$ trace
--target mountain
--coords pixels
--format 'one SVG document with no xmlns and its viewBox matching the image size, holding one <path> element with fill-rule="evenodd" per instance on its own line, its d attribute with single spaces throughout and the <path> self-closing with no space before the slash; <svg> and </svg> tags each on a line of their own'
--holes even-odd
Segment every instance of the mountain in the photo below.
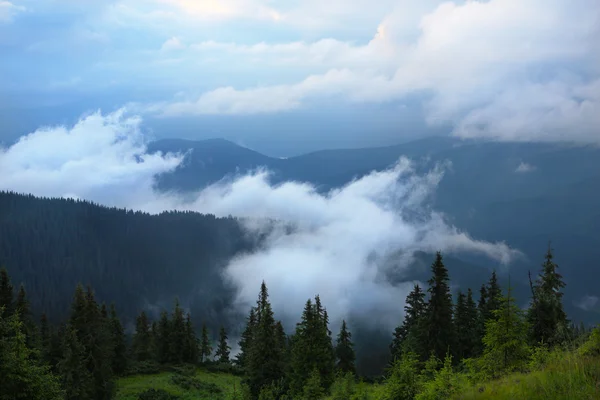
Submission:
<svg viewBox="0 0 600 400">
<path fill-rule="evenodd" d="M 497 265 L 488 265 L 512 275 L 513 281 L 527 284 L 527 269 L 537 273 L 545 249 L 550 241 L 557 251 L 556 258 L 569 285 L 566 289 L 567 306 L 577 319 L 596 320 L 600 308 L 582 310 L 576 306 L 585 296 L 600 297 L 600 291 L 596 283 L 600 278 L 600 272 L 592 267 L 600 258 L 600 207 L 600 151 L 599 147 L 549 143 L 506 143 L 458 140 L 446 138 L 428 138 L 390 147 L 355 149 L 326 150 L 286 159 L 271 158 L 224 141 L 172 142 L 167 147 L 161 141 L 150 146 L 153 151 L 190 151 L 182 167 L 159 178 L 161 190 L 191 191 L 200 189 L 224 177 L 242 174 L 261 165 L 271 170 L 274 183 L 290 180 L 310 182 L 323 192 L 343 185 L 374 170 L 384 170 L 404 155 L 415 161 L 418 171 L 426 171 L 437 163 L 450 162 L 431 205 L 445 214 L 449 222 L 478 239 L 503 241 L 525 254 L 508 269 Z M 481 266 L 480 259 L 474 263 Z"/>
</svg>

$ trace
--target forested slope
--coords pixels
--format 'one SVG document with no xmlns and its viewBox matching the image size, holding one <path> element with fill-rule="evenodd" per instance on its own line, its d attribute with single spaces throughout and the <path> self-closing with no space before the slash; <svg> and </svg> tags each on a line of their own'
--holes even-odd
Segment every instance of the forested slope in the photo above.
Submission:
<svg viewBox="0 0 600 400">
<path fill-rule="evenodd" d="M 130 319 L 142 308 L 150 309 L 171 303 L 176 294 L 186 306 L 192 308 L 196 317 L 220 323 L 221 310 L 231 298 L 229 289 L 224 286 L 220 273 L 222 267 L 232 255 L 252 247 L 249 238 L 245 236 L 238 221 L 233 218 L 223 218 L 195 213 L 170 212 L 154 215 L 101 206 L 84 201 L 61 199 L 44 199 L 12 193 L 0 192 L 0 265 L 6 266 L 16 283 L 25 283 L 32 300 L 32 309 L 37 313 L 46 312 L 51 319 L 65 317 L 65 305 L 71 301 L 74 286 L 79 282 L 94 287 L 99 298 L 114 301 L 125 318 Z"/>
</svg>

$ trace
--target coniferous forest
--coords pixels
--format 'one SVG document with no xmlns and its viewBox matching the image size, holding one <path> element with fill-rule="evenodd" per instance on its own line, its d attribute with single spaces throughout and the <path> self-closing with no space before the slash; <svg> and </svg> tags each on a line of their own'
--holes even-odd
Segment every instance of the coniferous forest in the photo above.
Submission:
<svg viewBox="0 0 600 400">
<path fill-rule="evenodd" d="M 219 399 L 411 399 L 496 398 L 489 383 L 516 373 L 523 379 L 547 368 L 554 374 L 552 393 L 540 398 L 598 398 L 600 377 L 600 329 L 589 330 L 572 323 L 562 308 L 562 290 L 565 285 L 549 247 L 537 276 L 530 277 L 531 299 L 526 310 L 519 308 L 511 294 L 511 286 L 500 288 L 495 271 L 475 295 L 471 288 L 452 297 L 450 275 L 439 252 L 431 265 L 431 277 L 425 289 L 416 284 L 405 300 L 405 316 L 391 336 L 389 365 L 384 375 L 375 382 L 364 382 L 356 373 L 354 348 L 351 329 L 345 321 L 341 322 L 339 332 L 332 332 L 326 306 L 318 295 L 307 300 L 293 332 L 286 332 L 272 309 L 266 282 L 260 286 L 255 306 L 249 310 L 244 330 L 237 343 L 231 341 L 225 328 L 221 328 L 216 343 L 212 341 L 206 325 L 197 328 L 175 298 L 170 311 L 164 310 L 156 321 L 140 310 L 133 334 L 127 335 L 114 305 L 98 301 L 93 288 L 77 285 L 65 310 L 66 318 L 59 323 L 50 323 L 45 313 L 36 321 L 32 316 L 30 298 L 24 286 L 15 287 L 5 268 L 0 273 L 0 399 L 111 399 L 119 396 L 119 380 L 129 376 L 154 376 L 162 371 L 170 371 L 170 385 L 195 390 L 196 398 Z M 197 378 L 194 372 L 198 369 L 239 377 L 239 383 L 228 390 Z M 175 399 L 180 397 L 160 388 L 144 387 L 135 396 L 139 399 Z M 239 352 L 232 357 L 231 348 L 239 347 Z M 562 373 L 577 381 L 564 381 Z"/>
</svg>

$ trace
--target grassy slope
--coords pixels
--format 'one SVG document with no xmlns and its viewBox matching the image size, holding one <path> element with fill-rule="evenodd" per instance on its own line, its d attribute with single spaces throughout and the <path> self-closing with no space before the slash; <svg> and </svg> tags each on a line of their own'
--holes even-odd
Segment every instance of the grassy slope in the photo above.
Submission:
<svg viewBox="0 0 600 400">
<path fill-rule="evenodd" d="M 535 400 L 539 399 L 570 400 L 600 399 L 600 357 L 582 357 L 572 353 L 564 352 L 561 357 L 557 357 L 542 369 L 525 374 L 521 373 L 512 374 L 497 380 L 471 386 L 454 397 L 454 399 L 476 400 L 497 399 L 501 400 L 516 399 L 528 399 Z"/>
<path fill-rule="evenodd" d="M 198 400 L 212 400 L 214 397 L 204 395 L 200 392 L 194 389 L 186 390 L 171 382 L 172 372 L 162 372 L 162 373 L 150 375 L 138 375 L 122 378 L 118 382 L 117 400 L 137 400 L 140 393 L 148 389 L 161 389 L 173 395 L 179 396 L 183 400 L 193 399 Z M 203 382 L 212 383 L 220 387 L 223 391 L 223 399 L 227 399 L 233 396 L 234 387 L 239 393 L 241 378 L 233 375 L 222 373 L 212 373 L 199 369 L 196 372 L 195 378 Z"/>
</svg>

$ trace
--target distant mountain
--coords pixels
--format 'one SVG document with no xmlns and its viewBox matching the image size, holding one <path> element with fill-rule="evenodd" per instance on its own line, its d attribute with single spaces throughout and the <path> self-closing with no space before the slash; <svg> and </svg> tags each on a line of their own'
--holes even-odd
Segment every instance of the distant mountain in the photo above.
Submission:
<svg viewBox="0 0 600 400">
<path fill-rule="evenodd" d="M 260 166 L 271 169 L 275 183 L 287 180 L 310 182 L 323 191 L 343 185 L 374 170 L 384 170 L 403 156 L 413 159 L 421 171 L 429 170 L 436 162 L 450 161 L 451 165 L 437 191 L 432 206 L 445 213 L 450 222 L 479 239 L 503 241 L 521 250 L 527 256 L 510 267 L 513 282 L 527 280 L 526 270 L 538 271 L 544 251 L 550 240 L 556 249 L 556 258 L 568 283 L 566 299 L 569 308 L 576 319 L 597 319 L 600 308 L 584 311 L 575 306 L 583 296 L 600 296 L 597 283 L 600 279 L 600 271 L 594 266 L 600 258 L 600 153 L 599 147 L 544 143 L 505 143 L 457 140 L 452 138 L 428 138 L 390 147 L 355 149 L 325 150 L 287 159 L 275 159 L 221 140 L 190 142 L 157 142 L 150 147 L 155 151 L 185 151 L 192 149 L 183 166 L 159 179 L 161 189 L 188 191 L 200 189 L 224 177 L 243 173 Z"/>
</svg>

